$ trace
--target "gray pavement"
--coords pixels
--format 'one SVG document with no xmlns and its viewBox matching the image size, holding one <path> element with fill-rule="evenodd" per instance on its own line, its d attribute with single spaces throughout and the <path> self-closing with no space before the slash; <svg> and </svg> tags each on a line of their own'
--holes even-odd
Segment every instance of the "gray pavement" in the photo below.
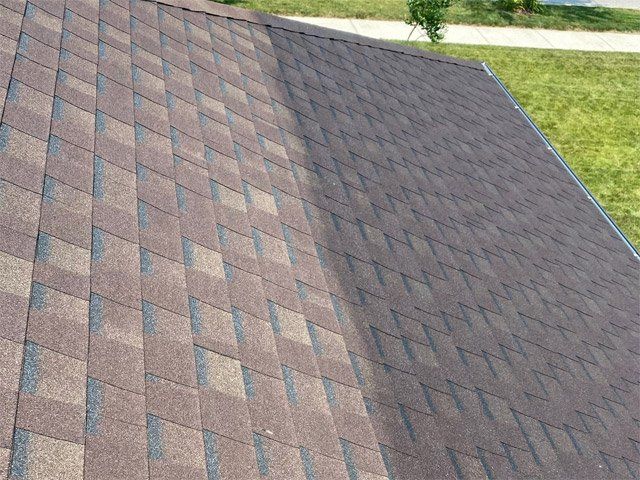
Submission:
<svg viewBox="0 0 640 480">
<path fill-rule="evenodd" d="M 445 32 L 444 43 L 505 46 L 573 50 L 623 52 L 640 52 L 640 34 L 609 32 L 566 31 L 542 29 L 456 25 L 448 25 Z M 287 17 L 295 20 L 378 39 L 395 40 L 407 40 L 413 28 L 403 22 L 393 21 L 299 17 Z M 410 39 L 415 40 L 429 41 L 424 33 L 417 28 Z"/>
<path fill-rule="evenodd" d="M 542 3 L 558 5 L 581 6 L 597 7 L 622 8 L 640 10 L 640 0 L 542 0 Z"/>
</svg>

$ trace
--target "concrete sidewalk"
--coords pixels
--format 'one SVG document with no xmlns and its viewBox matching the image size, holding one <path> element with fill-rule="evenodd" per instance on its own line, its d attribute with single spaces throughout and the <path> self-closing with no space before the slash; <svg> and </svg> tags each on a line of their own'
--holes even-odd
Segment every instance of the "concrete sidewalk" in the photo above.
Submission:
<svg viewBox="0 0 640 480">
<path fill-rule="evenodd" d="M 449 25 L 445 32 L 444 43 L 522 47 L 573 50 L 623 52 L 640 52 L 640 34 L 609 32 L 590 32 L 504 27 L 494 27 L 459 25 Z M 395 40 L 407 40 L 413 27 L 398 21 L 391 21 L 298 17 L 286 17 L 294 20 L 378 39 Z M 412 35 L 411 40 L 429 41 L 421 30 L 417 29 Z"/>
<path fill-rule="evenodd" d="M 599 7 L 633 9 L 640 10 L 640 0 L 540 0 L 545 4 L 559 5 L 576 6 Z"/>
</svg>

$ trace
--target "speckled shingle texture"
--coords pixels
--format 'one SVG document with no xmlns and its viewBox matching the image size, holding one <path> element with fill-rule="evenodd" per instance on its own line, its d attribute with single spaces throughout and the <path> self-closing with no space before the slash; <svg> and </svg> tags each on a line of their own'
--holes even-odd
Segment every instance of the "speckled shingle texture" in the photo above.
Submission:
<svg viewBox="0 0 640 480">
<path fill-rule="evenodd" d="M 640 461 L 638 362 L 638 263 L 491 77 L 478 65 L 196 0 L 100 0 L 0 0 L 0 476 L 15 479 L 319 479 L 530 478 L 585 479 L 638 478 Z"/>
</svg>

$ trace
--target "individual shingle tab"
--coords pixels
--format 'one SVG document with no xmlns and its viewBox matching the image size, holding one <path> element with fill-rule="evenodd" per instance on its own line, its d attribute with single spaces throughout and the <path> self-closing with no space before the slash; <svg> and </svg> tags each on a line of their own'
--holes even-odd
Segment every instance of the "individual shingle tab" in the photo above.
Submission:
<svg viewBox="0 0 640 480">
<path fill-rule="evenodd" d="M 53 289 L 39 283 L 34 283 L 31 288 L 29 323 L 26 336 L 32 341 L 43 346 L 84 361 L 87 357 L 89 328 L 89 302 Z"/>
<path fill-rule="evenodd" d="M 91 435 L 98 435 L 103 429 L 106 419 L 111 419 L 135 425 L 142 426 L 145 424 L 145 400 L 144 396 L 132 392 L 101 381 L 89 376 L 87 379 L 87 416 L 86 431 Z"/>
<path fill-rule="evenodd" d="M 44 181 L 44 195 L 40 219 L 40 226 L 42 230 L 66 241 L 87 249 L 91 247 L 91 230 L 92 200 L 89 194 L 69 186 L 51 176 L 46 175 Z"/>
<path fill-rule="evenodd" d="M 312 337 L 302 314 L 278 305 L 269 299 L 268 304 L 270 321 L 275 336 L 280 358 L 295 368 L 311 373 L 315 373 L 318 371 L 314 356 L 314 344 L 313 339 L 317 337 Z M 316 351 L 318 345 L 316 341 Z"/>
<path fill-rule="evenodd" d="M 35 192 L 41 192 L 44 173 L 45 160 L 47 149 L 46 143 L 42 140 L 23 132 L 7 123 L 1 123 L 0 128 L 0 156 L 2 160 L 2 166 L 0 170 L 0 176 L 6 180 Z"/>
<path fill-rule="evenodd" d="M 281 374 L 280 362 L 277 351 L 276 344 L 271 327 L 266 321 L 241 310 L 238 307 L 232 306 L 231 311 L 233 323 L 239 354 L 239 359 L 244 367 L 260 372 L 273 377 L 279 377 Z"/>
<path fill-rule="evenodd" d="M 96 433 L 88 432 L 86 436 L 85 451 L 85 477 L 98 478 L 115 478 L 123 476 L 130 478 L 141 479 L 148 478 L 147 463 L 147 439 L 145 426 L 134 425 L 121 422 L 111 418 L 106 418 L 101 424 L 100 430 Z M 113 458 L 118 458 L 117 462 L 113 462 Z"/>
<path fill-rule="evenodd" d="M 39 195 L 18 186 L 8 181 L 0 180 L 0 198 L 2 203 L 0 213 L 0 223 L 8 229 L 34 237 L 37 235 L 39 214 L 39 204 L 42 199 Z"/>
<path fill-rule="evenodd" d="M 53 102 L 51 133 L 59 137 L 70 141 L 82 148 L 87 149 L 92 149 L 94 144 L 94 136 L 95 130 L 94 126 L 95 116 L 92 112 L 87 111 L 77 107 L 72 103 L 56 96 Z"/>
<path fill-rule="evenodd" d="M 201 431 L 181 426 L 149 414 L 147 418 L 147 440 L 150 478 L 178 477 L 183 478 L 206 478 L 206 470 L 204 458 L 204 443 Z"/>
<path fill-rule="evenodd" d="M 208 478 L 258 478 L 259 474 L 255 459 L 255 454 L 253 446 L 242 443 L 206 430 L 204 430 L 204 437 L 207 466 L 207 472 Z"/>
<path fill-rule="evenodd" d="M 176 193 L 178 196 L 180 215 L 180 225 L 184 236 L 209 249 L 218 249 L 214 232 L 213 232 L 215 216 L 215 211 L 209 195 L 204 196 L 196 193 L 185 186 L 178 183 L 176 185 Z"/>
<path fill-rule="evenodd" d="M 335 402 L 335 396 L 330 389 L 332 384 L 325 382 L 321 379 L 313 377 L 283 366 L 284 379 L 296 432 L 296 436 L 302 444 L 306 445 L 311 449 L 330 457 L 339 458 L 340 449 L 336 430 L 330 410 L 330 405 Z"/>
<path fill-rule="evenodd" d="M 142 259 L 140 249 L 136 244 L 111 234 L 104 230 L 94 227 L 92 233 L 92 244 L 91 255 L 92 277 L 91 285 L 92 291 L 100 295 L 133 308 L 139 308 L 140 304 L 141 292 L 140 288 L 141 280 L 139 272 Z"/>
<path fill-rule="evenodd" d="M 47 159 L 46 170 L 47 174 L 74 188 L 88 193 L 92 193 L 94 156 L 91 152 L 80 148 L 55 136 L 50 136 L 47 152 Z"/>
<path fill-rule="evenodd" d="M 23 345 L 3 338 L 0 342 L 2 346 L 2 352 L 0 358 L 0 365 L 2 374 L 0 378 L 0 397 L 2 404 L 2 415 L 0 418 L 0 445 L 4 448 L 10 449 L 12 440 L 14 417 L 17 404 L 18 394 L 20 384 L 21 368 L 23 356 Z"/>
<path fill-rule="evenodd" d="M 87 367 L 85 362 L 56 352 L 28 340 L 25 345 L 24 364 L 20 385 L 20 393 L 16 420 L 18 428 L 24 428 L 36 433 L 77 443 L 82 443 L 84 437 L 85 415 L 85 401 L 86 397 L 85 382 Z"/>
<path fill-rule="evenodd" d="M 52 287 L 63 292 L 83 298 L 88 298 L 89 294 L 91 255 L 89 250 L 70 243 L 44 232 L 40 231 L 37 238 L 36 253 L 36 261 L 34 267 L 34 280 Z"/>
<path fill-rule="evenodd" d="M 92 292 L 89 301 L 89 327 L 90 343 L 88 369 L 89 375 L 96 379 L 117 387 L 134 392 L 141 393 L 144 388 L 145 354 L 143 347 L 143 319 L 140 310 L 126 306 L 96 292 Z"/>
<path fill-rule="evenodd" d="M 219 432 L 228 437 L 245 442 L 250 441 L 250 429 L 245 387 L 241 365 L 238 360 L 222 355 L 198 346 L 194 346 L 197 377 L 198 384 L 200 391 L 200 401 L 203 427 L 209 430 Z"/>
<path fill-rule="evenodd" d="M 58 70 L 56 77 L 56 95 L 63 100 L 68 102 L 78 107 L 87 112 L 94 114 L 96 107 L 96 85 L 91 84 L 63 70 Z M 100 82 L 98 79 L 98 86 L 100 86 Z M 76 140 L 79 142 L 82 140 Z"/>
<path fill-rule="evenodd" d="M 141 200 L 138 200 L 138 213 L 137 218 L 141 245 L 148 250 L 152 251 L 170 259 L 178 261 L 182 260 L 182 248 L 180 240 L 180 224 L 178 218 L 157 208 Z"/>
<path fill-rule="evenodd" d="M 100 110 L 96 110 L 95 119 L 95 154 L 114 164 L 131 171 L 135 171 L 135 135 L 133 125 L 129 125 L 111 116 Z"/>
<path fill-rule="evenodd" d="M 510 99 L 480 65 L 208 2 L 8 0 L 0 10 L 0 156 L 0 475 L 17 478 L 385 479 L 450 478 L 638 478 L 636 349 L 638 265 Z"/>
<path fill-rule="evenodd" d="M 201 428 L 200 412 L 198 394 L 197 389 L 166 380 L 151 374 L 145 375 L 146 385 L 146 403 L 147 409 L 150 413 L 160 417 L 191 428 L 197 429 Z"/>
<path fill-rule="evenodd" d="M 171 144 L 171 140 L 164 134 L 160 134 L 135 122 L 134 128 L 136 145 L 136 160 L 137 162 L 169 177 L 173 177 L 173 161 Z"/>
<path fill-rule="evenodd" d="M 11 79 L 9 83 L 7 92 L 3 118 L 3 122 L 28 134 L 41 140 L 46 141 L 49 133 L 53 106 L 53 98 L 15 79 Z"/>
<path fill-rule="evenodd" d="M 255 453 L 255 459 L 260 477 L 269 478 L 280 478 L 284 476 L 294 479 L 304 479 L 305 477 L 302 461 L 296 448 L 289 445 L 283 444 L 257 433 L 253 433 L 253 441 Z"/>
<path fill-rule="evenodd" d="M 142 305 L 142 313 L 144 325 L 144 337 L 145 371 L 150 374 L 185 385 L 196 386 L 196 366 L 193 347 L 190 321 L 188 316 L 183 317 L 153 304 L 145 300 Z"/>
<path fill-rule="evenodd" d="M 232 319 L 232 313 L 226 311 L 207 304 L 194 297 L 189 297 L 189 307 L 192 331 L 195 343 L 209 349 L 225 355 L 236 357 L 238 356 L 237 341 L 238 335 L 244 341 L 244 328 Z"/>
<path fill-rule="evenodd" d="M 288 397 L 286 391 L 286 385 L 282 379 L 271 377 L 243 366 L 243 377 L 251 419 L 251 424 L 255 431 L 264 432 L 272 438 L 285 443 L 295 443 L 296 436 L 294 424 L 288 406 Z"/>
<path fill-rule="evenodd" d="M 56 478 L 83 479 L 84 451 L 84 446 L 82 445 L 38 434 L 24 429 L 16 428 L 14 435 L 14 448 L 9 471 L 11 478 L 33 478 L 38 479 Z"/>
<path fill-rule="evenodd" d="M 156 172 L 137 162 L 135 168 L 137 183 L 137 192 L 140 199 L 168 213 L 178 216 L 180 211 L 178 207 L 183 207 L 184 194 L 179 185 L 176 184 L 173 179 Z"/>
<path fill-rule="evenodd" d="M 2 321 L 2 337 L 11 340 L 22 342 L 26 331 L 26 323 L 28 311 L 30 292 L 30 279 L 34 265 L 30 262 L 25 260 L 0 251 L 0 263 L 4 272 L 10 272 L 10 275 L 2 275 L 0 286 L 0 295 L 2 308 L 0 309 Z"/>
<path fill-rule="evenodd" d="M 10 38 L 17 39 L 20 33 L 21 23 L 22 19 L 20 15 L 17 11 L 14 11 L 7 6 L 4 5 L 1 7 L 3 16 L 6 20 L 3 23 L 3 27 L 1 33 L 4 37 Z"/>
<path fill-rule="evenodd" d="M 20 34 L 18 41 L 18 54 L 22 55 L 50 69 L 55 71 L 60 52 L 60 56 L 63 51 L 59 51 L 58 46 L 51 46 L 46 44 L 31 36 L 27 33 L 23 31 Z"/>
<path fill-rule="evenodd" d="M 142 297 L 167 310 L 184 315 L 188 315 L 188 302 L 186 292 L 186 285 L 183 264 L 166 258 L 160 255 L 154 253 L 144 248 L 140 248 L 140 273 L 142 293 Z"/>
<path fill-rule="evenodd" d="M 62 19 L 50 13 L 31 2 L 26 2 L 25 15 L 22 27 L 23 31 L 31 35 L 44 43 L 55 47 L 57 43 L 62 30 Z"/>
</svg>

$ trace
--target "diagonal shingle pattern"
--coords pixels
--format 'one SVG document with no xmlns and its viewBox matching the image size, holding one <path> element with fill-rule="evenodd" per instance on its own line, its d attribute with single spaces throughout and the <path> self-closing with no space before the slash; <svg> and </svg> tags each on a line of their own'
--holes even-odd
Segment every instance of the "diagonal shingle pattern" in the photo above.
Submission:
<svg viewBox="0 0 640 480">
<path fill-rule="evenodd" d="M 638 354 L 638 262 L 482 66 L 202 1 L 92 0 L 0 0 L 0 475 L 13 479 L 231 479 L 636 478 L 640 475 Z"/>
</svg>

